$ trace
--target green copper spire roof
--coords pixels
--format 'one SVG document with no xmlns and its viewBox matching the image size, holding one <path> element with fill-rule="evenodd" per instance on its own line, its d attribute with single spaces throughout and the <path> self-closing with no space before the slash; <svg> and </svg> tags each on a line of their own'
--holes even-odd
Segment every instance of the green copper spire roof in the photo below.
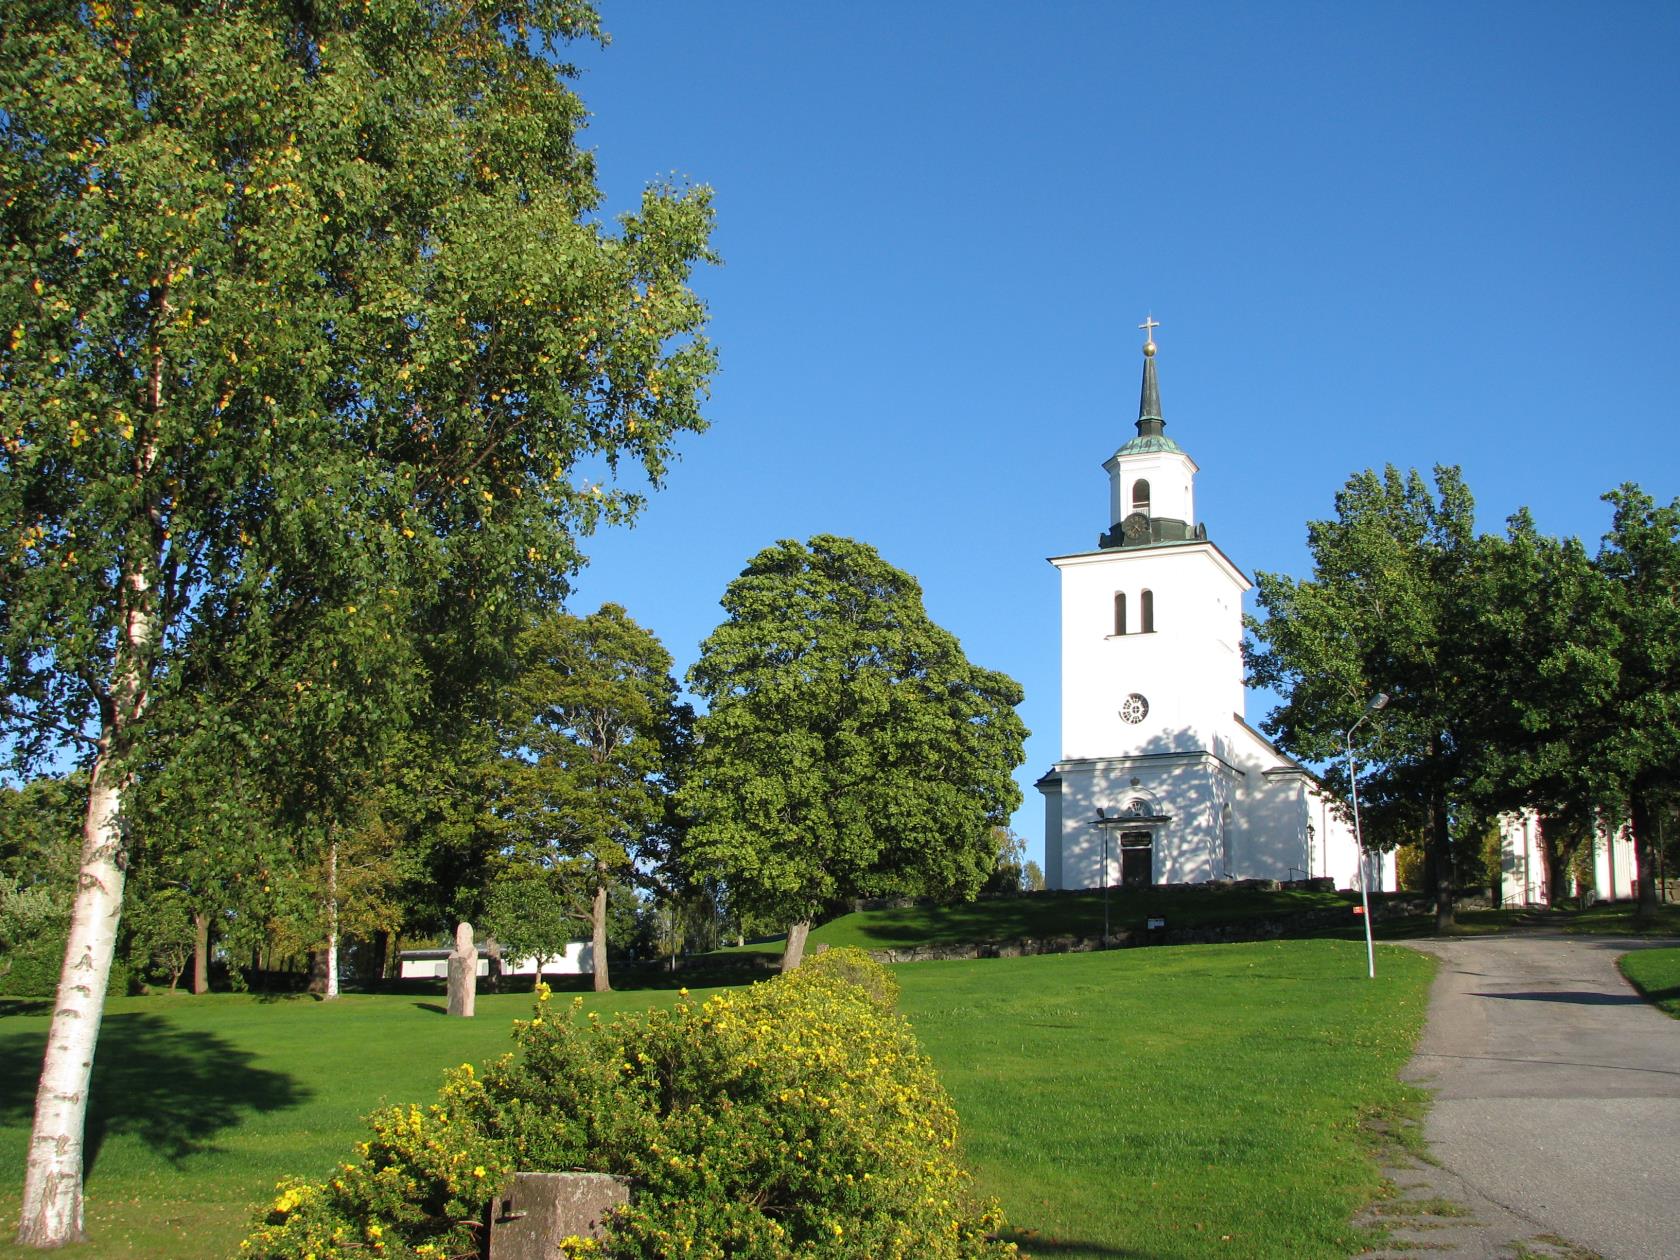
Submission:
<svg viewBox="0 0 1680 1260">
<path fill-rule="evenodd" d="M 1137 424 L 1138 436 L 1121 447 L 1118 454 L 1167 453 L 1182 453 L 1181 449 L 1172 439 L 1165 436 L 1155 362 L 1156 346 L 1151 336 L 1153 328 L 1159 326 L 1151 317 L 1141 327 L 1145 329 L 1147 339 L 1142 351 L 1145 358 Z"/>
</svg>

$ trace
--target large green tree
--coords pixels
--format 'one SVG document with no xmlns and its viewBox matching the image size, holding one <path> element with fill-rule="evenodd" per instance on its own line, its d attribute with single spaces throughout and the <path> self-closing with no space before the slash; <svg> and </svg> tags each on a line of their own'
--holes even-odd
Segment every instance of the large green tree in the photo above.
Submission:
<svg viewBox="0 0 1680 1260">
<path fill-rule="evenodd" d="M 121 818 L 136 766 L 146 763 L 147 710 L 206 653 L 267 696 L 247 707 L 215 703 L 215 719 L 330 726 L 344 705 L 389 706 L 396 727 L 423 691 L 414 676 L 473 672 L 523 609 L 557 599 L 577 559 L 576 534 L 633 512 L 640 500 L 609 478 L 626 459 L 658 483 L 675 433 L 702 427 L 697 405 L 712 363 L 687 277 L 709 250 L 706 194 L 654 188 L 614 232 L 599 219 L 591 156 L 577 142 L 584 111 L 557 56 L 566 40 L 598 33 L 596 14 L 580 0 L 252 1 L 205 7 L 191 0 L 17 0 L 0 13 L 0 606 L 7 735 L 23 757 L 78 747 L 90 772 L 79 883 L 28 1158 L 19 1241 L 45 1247 L 82 1237 L 81 1142 L 89 1076 L 129 860 Z"/>
<path fill-rule="evenodd" d="M 785 539 L 757 554 L 722 597 L 727 619 L 708 637 L 689 675 L 690 688 L 709 705 L 696 724 L 696 755 L 681 799 L 691 819 L 683 860 L 695 874 L 720 877 L 738 911 L 790 925 L 783 969 L 797 967 L 812 917 L 843 898 L 909 895 L 972 898 L 993 872 L 999 855 L 995 828 L 1005 825 L 1021 798 L 1011 774 L 1022 760 L 1026 730 L 1015 711 L 1023 693 L 1013 679 L 970 663 L 956 638 L 927 617 L 917 580 L 890 565 L 865 543 L 821 534 L 806 544 Z"/>
<path fill-rule="evenodd" d="M 1572 854 L 1584 844 L 1590 849 L 1598 817 L 1606 800 L 1603 782 L 1582 757 L 1574 716 L 1598 687 L 1580 668 L 1581 653 L 1597 653 L 1609 628 L 1607 590 L 1581 543 L 1574 538 L 1556 539 L 1540 533 L 1526 509 L 1511 516 L 1505 535 L 1479 538 L 1476 563 L 1465 579 L 1465 651 L 1459 654 L 1458 682 L 1466 706 L 1478 713 L 1478 736 L 1465 750 L 1464 808 L 1484 821 L 1506 812 L 1532 810 L 1539 816 L 1548 900 L 1563 896 Z"/>
<path fill-rule="evenodd" d="M 1598 570 L 1609 584 L 1611 613 L 1616 629 L 1616 678 L 1595 762 L 1625 792 L 1638 867 L 1638 896 L 1641 915 L 1656 912 L 1656 851 L 1658 847 L 1658 815 L 1680 795 L 1680 500 L 1661 505 L 1636 486 L 1622 486 L 1606 496 L 1615 513 L 1598 555 Z"/>
<path fill-rule="evenodd" d="M 620 606 L 609 603 L 583 618 L 556 611 L 537 619 L 519 640 L 517 673 L 505 694 L 504 762 L 497 811 L 504 823 L 505 866 L 531 866 L 560 875 L 575 871 L 588 908 L 580 916 L 591 924 L 595 990 L 610 989 L 607 942 L 607 906 L 610 887 L 633 874 L 638 858 L 649 855 L 667 814 L 665 801 L 671 781 L 667 757 L 689 720 L 687 706 L 679 703 L 670 654 Z M 544 893 L 521 896 L 524 901 L 540 901 Z M 520 879 L 516 869 L 504 878 Z"/>
<path fill-rule="evenodd" d="M 1637 894 L 1642 911 L 1654 909 L 1656 898 L 1656 811 L 1680 789 L 1680 542 L 1680 501 L 1663 507 L 1634 485 L 1625 485 L 1604 496 L 1613 506 L 1612 525 L 1594 558 L 1574 539 L 1555 540 L 1539 534 L 1525 512 L 1513 517 L 1505 539 L 1484 539 L 1469 610 L 1466 686 L 1481 714 L 1484 735 L 1473 755 L 1472 797 L 1492 809 L 1533 808 L 1542 815 L 1549 887 L 1560 890 L 1571 853 L 1626 822 L 1632 830 L 1638 865 Z"/>
<path fill-rule="evenodd" d="M 1307 580 L 1266 572 L 1258 575 L 1258 603 L 1265 617 L 1248 619 L 1247 658 L 1250 684 L 1271 688 L 1285 700 L 1262 724 L 1284 749 L 1306 760 L 1325 763 L 1329 780 L 1346 790 L 1342 763 L 1345 736 L 1378 692 L 1390 697 L 1362 746 L 1361 804 L 1371 806 L 1390 834 L 1423 833 L 1440 927 L 1453 923 L 1455 878 L 1451 834 L 1451 808 L 1463 793 L 1479 710 L 1463 683 L 1470 594 L 1477 553 L 1472 497 L 1455 468 L 1436 468 L 1434 493 L 1415 469 L 1403 475 L 1392 466 L 1354 475 L 1336 497 L 1336 519 L 1309 522 L 1307 535 L 1314 571 Z"/>
<path fill-rule="evenodd" d="M 1606 632 L 1576 653 L 1577 675 L 1591 678 L 1592 703 L 1576 703 L 1567 711 L 1584 764 L 1607 788 L 1609 821 L 1628 820 L 1636 852 L 1638 906 L 1643 915 L 1657 909 L 1658 817 L 1680 794 L 1680 499 L 1663 506 L 1637 487 L 1628 483 L 1604 496 L 1614 508 L 1612 525 L 1594 562 L 1605 588 Z"/>
</svg>

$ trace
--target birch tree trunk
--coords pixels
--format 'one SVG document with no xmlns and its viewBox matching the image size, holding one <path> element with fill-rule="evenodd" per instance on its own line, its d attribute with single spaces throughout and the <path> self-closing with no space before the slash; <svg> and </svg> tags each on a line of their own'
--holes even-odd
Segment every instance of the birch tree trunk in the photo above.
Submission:
<svg viewBox="0 0 1680 1260">
<path fill-rule="evenodd" d="M 598 883 L 595 889 L 592 905 L 592 955 L 593 987 L 595 992 L 607 992 L 611 989 L 607 955 L 607 937 L 606 917 L 608 890 L 604 883 Z"/>
<path fill-rule="evenodd" d="M 20 1245 L 46 1249 L 85 1240 L 83 1204 L 83 1149 L 89 1085 L 122 909 L 127 857 L 120 815 L 130 776 L 127 763 L 129 732 L 146 710 L 146 672 L 140 663 L 149 656 L 153 630 L 151 588 L 143 571 L 131 571 L 125 582 L 125 613 L 113 694 L 101 696 L 101 733 L 91 774 L 78 884 L 38 1091 L 27 1160 L 17 1240 Z"/>
<path fill-rule="evenodd" d="M 100 734 L 91 773 L 77 889 L 40 1080 L 28 1153 L 17 1237 L 19 1245 L 46 1249 L 86 1240 L 83 1204 L 83 1153 L 89 1087 L 122 908 L 128 861 L 120 814 L 132 777 L 129 765 L 130 741 L 147 709 L 150 672 L 159 631 L 157 594 L 152 577 L 159 569 L 167 535 L 159 502 L 147 500 L 138 524 L 145 541 L 128 554 L 117 591 L 117 637 L 109 691 L 91 683 L 100 714 Z M 163 410 L 163 362 L 161 344 L 153 339 L 148 386 L 148 410 L 154 417 Z M 158 457 L 154 436 L 139 442 L 133 468 L 136 485 L 145 485 Z M 170 318 L 172 311 L 166 286 L 156 294 L 160 320 Z"/>
<path fill-rule="evenodd" d="M 335 831 L 328 845 L 328 934 L 326 956 L 327 973 L 324 994 L 326 1001 L 335 999 L 340 995 L 339 982 L 339 910 L 338 887 L 338 846 Z"/>
<path fill-rule="evenodd" d="M 46 1248 L 87 1240 L 83 1225 L 83 1145 L 88 1088 L 120 918 L 126 865 L 119 819 L 123 787 L 113 763 L 109 733 L 101 741 L 91 779 L 78 886 L 36 1102 L 17 1239 L 19 1245 Z"/>
</svg>

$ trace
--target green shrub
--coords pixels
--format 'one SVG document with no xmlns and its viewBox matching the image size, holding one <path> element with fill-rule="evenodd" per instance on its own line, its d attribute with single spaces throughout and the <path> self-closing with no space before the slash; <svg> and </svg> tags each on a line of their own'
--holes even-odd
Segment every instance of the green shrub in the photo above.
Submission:
<svg viewBox="0 0 1680 1260">
<path fill-rule="evenodd" d="M 994 1205 L 975 1204 L 956 1152 L 956 1114 L 903 1018 L 892 1009 L 897 982 L 859 950 L 829 950 L 790 975 L 693 1003 L 684 992 L 674 1008 L 604 1021 L 580 1014 L 581 999 L 557 1013 L 546 989 L 540 992 L 533 1019 L 515 1024 L 519 1054 L 506 1056 L 479 1076 L 466 1066 L 450 1074 L 436 1105 L 379 1112 L 359 1158 L 322 1186 L 286 1185 L 243 1251 L 264 1260 L 328 1260 L 353 1254 L 410 1257 L 458 1255 L 475 1247 L 473 1221 L 514 1169 L 603 1171 L 631 1181 L 632 1203 L 613 1217 L 606 1241 L 569 1241 L 567 1253 L 620 1259 L 678 1256 L 780 1260 L 785 1257 L 926 1257 L 932 1259 L 1011 1255 L 1015 1248 L 988 1239 L 1003 1223 Z"/>
</svg>

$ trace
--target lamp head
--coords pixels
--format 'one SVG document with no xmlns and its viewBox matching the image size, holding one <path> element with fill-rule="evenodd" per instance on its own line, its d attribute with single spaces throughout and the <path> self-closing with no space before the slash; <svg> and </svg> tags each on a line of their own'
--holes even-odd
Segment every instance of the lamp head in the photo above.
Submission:
<svg viewBox="0 0 1680 1260">
<path fill-rule="evenodd" d="M 1389 703 L 1389 697 L 1387 693 L 1379 692 L 1372 698 L 1367 707 L 1366 712 L 1373 713 L 1382 709 Z"/>
</svg>

